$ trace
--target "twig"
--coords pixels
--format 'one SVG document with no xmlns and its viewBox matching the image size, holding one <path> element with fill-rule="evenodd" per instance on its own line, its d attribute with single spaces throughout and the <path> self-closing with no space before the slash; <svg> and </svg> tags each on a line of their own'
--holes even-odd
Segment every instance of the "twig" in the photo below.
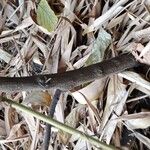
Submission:
<svg viewBox="0 0 150 150">
<path fill-rule="evenodd" d="M 138 65 L 138 62 L 137 62 L 132 54 L 127 53 L 113 58 L 90 66 L 67 72 L 54 74 L 40 75 L 25 77 L 0 77 L 0 91 L 23 91 L 32 90 L 51 89 L 59 89 L 63 91 L 65 91 L 71 89 L 76 86 L 78 86 L 84 83 L 91 81 L 108 76 L 109 75 L 117 73 L 122 71 L 126 69 L 134 67 Z"/>
<path fill-rule="evenodd" d="M 44 115 L 38 112 L 33 111 L 32 109 L 27 107 L 23 105 L 8 99 L 3 97 L 0 97 L 2 101 L 6 102 L 12 106 L 12 107 L 29 115 L 33 115 L 32 116 L 37 118 L 38 119 L 43 121 L 44 122 L 51 124 L 53 126 L 70 134 L 73 134 L 80 137 L 82 139 L 89 142 L 94 145 L 100 148 L 107 150 L 114 150 L 116 149 L 112 146 L 106 144 L 102 142 L 97 139 L 96 139 L 91 136 L 87 135 L 84 133 L 80 131 L 76 130 L 75 129 L 64 124 L 55 120 L 50 117 Z"/>
<path fill-rule="evenodd" d="M 56 90 L 51 103 L 49 109 L 48 116 L 52 118 L 53 118 L 56 106 L 59 100 L 59 99 L 61 92 L 58 88 L 57 90 Z M 46 124 L 45 134 L 43 135 L 45 135 L 44 138 L 44 142 L 43 147 L 44 145 L 44 150 L 48 150 L 50 140 L 51 134 L 51 125 L 50 124 Z"/>
</svg>

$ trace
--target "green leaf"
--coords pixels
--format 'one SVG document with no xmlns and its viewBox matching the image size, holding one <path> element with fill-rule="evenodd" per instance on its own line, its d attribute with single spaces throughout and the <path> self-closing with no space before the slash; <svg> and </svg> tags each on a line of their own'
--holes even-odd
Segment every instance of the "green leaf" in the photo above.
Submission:
<svg viewBox="0 0 150 150">
<path fill-rule="evenodd" d="M 102 61 L 104 56 L 105 51 L 110 44 L 111 42 L 111 35 L 104 30 L 105 29 L 100 29 L 100 31 L 99 31 L 97 39 L 94 41 L 93 45 L 92 52 L 85 64 L 85 66 L 86 66 L 97 63 Z"/>
<path fill-rule="evenodd" d="M 47 29 L 49 32 L 54 31 L 54 30 L 56 27 L 58 20 L 57 16 L 55 14 L 51 8 L 50 7 L 46 0 L 41 0 L 38 6 L 37 11 L 37 21 L 39 25 Z"/>
</svg>

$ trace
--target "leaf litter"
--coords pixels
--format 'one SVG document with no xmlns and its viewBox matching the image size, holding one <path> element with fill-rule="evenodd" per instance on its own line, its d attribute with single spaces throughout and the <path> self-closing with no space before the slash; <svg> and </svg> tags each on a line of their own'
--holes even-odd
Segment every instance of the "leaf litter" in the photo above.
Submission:
<svg viewBox="0 0 150 150">
<path fill-rule="evenodd" d="M 150 142 L 149 138 L 150 136 L 150 103 L 149 99 L 150 93 L 150 74 L 149 69 L 150 61 L 150 45 L 149 41 L 150 25 L 150 12 L 149 8 L 150 4 L 150 0 L 122 0 L 118 1 L 110 0 L 101 1 L 95 0 L 41 0 L 27 1 L 23 0 L 17 1 L 9 0 L 0 0 L 0 72 L 1 76 L 12 77 L 28 76 L 47 73 L 58 73 L 76 69 L 102 61 L 105 59 L 116 56 L 122 52 L 132 53 L 138 61 L 142 63 L 141 67 L 128 70 L 112 76 L 79 86 L 67 92 L 62 92 L 61 96 L 56 108 L 54 118 L 88 134 L 100 140 L 116 147 L 131 149 L 137 149 L 141 150 L 149 148 Z M 38 120 L 32 116 L 28 116 L 24 113 L 19 112 L 6 104 L 2 104 L 0 108 L 1 115 L 0 122 L 0 139 L 1 149 L 42 149 L 43 138 L 44 136 L 45 123 Z M 36 92 L 34 91 L 26 92 L 26 91 L 10 93 L 0 93 L 17 102 L 21 102 L 29 107 L 46 115 L 50 103 L 54 93 L 54 90 Z M 79 137 L 65 133 L 52 127 L 52 134 L 49 149 L 98 149 L 88 142 L 82 141 Z"/>
</svg>

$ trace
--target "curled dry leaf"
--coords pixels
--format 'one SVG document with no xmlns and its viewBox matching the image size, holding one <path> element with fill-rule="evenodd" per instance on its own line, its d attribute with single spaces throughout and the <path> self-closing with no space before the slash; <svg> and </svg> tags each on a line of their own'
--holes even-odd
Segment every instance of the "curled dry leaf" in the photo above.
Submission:
<svg viewBox="0 0 150 150">
<path fill-rule="evenodd" d="M 87 97 L 89 101 L 93 101 L 97 99 L 103 91 L 104 86 L 106 81 L 106 79 L 100 79 L 102 80 L 97 80 L 91 83 L 85 87 L 81 89 L 78 91 L 72 93 L 73 97 L 81 104 L 86 104 L 87 102 L 85 99 L 85 97 Z"/>
<path fill-rule="evenodd" d="M 25 131 L 24 133 L 25 130 L 22 130 L 21 126 L 23 125 L 23 122 L 21 122 L 19 123 L 14 125 L 11 129 L 9 134 L 7 138 L 8 140 L 12 139 L 11 140 L 18 138 L 19 138 L 25 135 Z"/>
<path fill-rule="evenodd" d="M 36 137 L 35 136 L 36 128 L 36 122 L 35 118 L 31 115 L 30 116 L 25 113 L 22 113 L 23 118 L 24 118 L 28 128 L 30 132 L 32 138 Z"/>
<path fill-rule="evenodd" d="M 129 126 L 133 128 L 131 129 L 144 129 L 149 127 L 150 125 L 150 112 L 142 112 L 140 113 L 132 114 L 128 115 L 124 115 L 118 118 L 119 120 L 122 119 L 120 120 L 125 120 L 125 123 Z"/>
<path fill-rule="evenodd" d="M 11 128 L 17 123 L 18 123 L 18 115 L 15 109 L 11 107 L 7 106 L 5 108 L 5 124 L 7 135 L 11 134 L 10 133 Z"/>
</svg>

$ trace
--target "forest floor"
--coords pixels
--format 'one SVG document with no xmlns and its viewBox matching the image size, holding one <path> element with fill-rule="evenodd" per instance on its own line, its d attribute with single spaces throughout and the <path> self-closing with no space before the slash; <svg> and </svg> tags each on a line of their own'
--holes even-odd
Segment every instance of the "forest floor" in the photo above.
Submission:
<svg viewBox="0 0 150 150">
<path fill-rule="evenodd" d="M 6 102 L 1 102 L 0 111 L 0 149 L 5 150 L 42 150 L 51 149 L 72 150 L 93 150 L 100 149 L 101 141 L 104 145 L 103 149 L 146 150 L 150 149 L 150 71 L 149 67 L 150 63 L 150 0 L 46 0 L 0 0 L 0 82 L 2 77 L 21 77 L 59 73 L 86 67 L 125 53 L 133 54 L 134 57 L 140 64 L 115 74 L 80 85 L 66 91 L 61 91 L 54 89 L 39 90 L 21 91 L 12 91 L 14 92 L 0 91 L 1 99 L 5 98 L 26 106 L 34 111 L 45 115 L 49 114 L 49 106 L 58 99 L 57 106 L 53 108 L 55 112 L 49 115 L 54 119 L 67 125 L 75 129 L 74 135 L 69 133 L 72 131 L 65 132 L 59 128 L 51 127 L 50 141 L 45 135 L 47 131 L 45 122 L 40 120 L 33 115 L 27 115 L 26 112 L 13 107 Z M 85 141 L 84 138 L 75 132 L 79 130 L 88 135 L 93 139 L 98 139 L 100 148 L 97 144 L 92 143 L 88 136 Z M 46 84 L 40 81 L 41 87 Z M 52 79 L 44 79 L 46 83 Z M 76 77 L 80 78 L 80 74 L 76 74 Z M 11 85 L 4 88 L 6 89 L 11 87 Z M 103 69 L 107 69 L 107 64 Z"/>
</svg>

